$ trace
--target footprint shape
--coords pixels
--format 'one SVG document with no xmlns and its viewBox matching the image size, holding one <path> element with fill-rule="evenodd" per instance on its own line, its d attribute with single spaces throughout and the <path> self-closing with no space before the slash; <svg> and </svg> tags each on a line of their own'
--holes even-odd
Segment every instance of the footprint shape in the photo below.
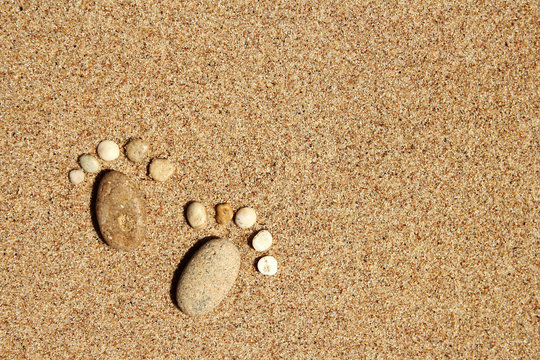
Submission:
<svg viewBox="0 0 540 360">
<path fill-rule="evenodd" d="M 91 213 L 93 225 L 99 238 L 113 248 L 128 251 L 137 248 L 145 238 L 146 218 L 146 208 L 144 198 L 138 187 L 124 174 L 118 171 L 109 169 L 101 170 L 101 166 L 97 158 L 90 154 L 85 154 L 79 157 L 79 163 L 82 169 L 75 169 L 69 172 L 69 179 L 73 184 L 78 185 L 84 181 L 84 172 L 91 174 L 98 173 L 94 182 L 91 201 Z M 148 166 L 149 176 L 158 181 L 166 181 L 175 173 L 175 165 L 167 159 L 153 159 Z M 149 145 L 141 139 L 133 139 L 126 145 L 125 152 L 127 157 L 132 163 L 141 164 L 148 158 Z M 116 160 L 120 154 L 120 149 L 114 141 L 104 140 L 97 147 L 97 154 L 103 161 L 110 162 Z"/>
<path fill-rule="evenodd" d="M 146 208 L 143 196 L 137 186 L 131 182 L 128 176 L 119 171 L 108 169 L 100 171 L 101 166 L 97 158 L 89 153 L 78 157 L 81 168 L 70 171 L 69 180 L 76 185 L 84 181 L 85 172 L 89 174 L 97 173 L 93 187 L 91 205 L 92 222 L 99 237 L 107 244 L 116 249 L 129 251 L 137 248 L 145 240 L 146 218 Z M 198 241 L 189 249 L 174 273 L 170 292 L 173 303 L 189 315 L 203 314 L 217 306 L 233 284 L 238 273 L 238 266 L 228 266 L 234 262 L 226 257 L 238 254 L 236 246 L 215 236 L 211 236 Z M 216 209 L 216 222 L 222 226 L 230 224 L 234 214 L 234 223 L 241 228 L 251 228 L 256 222 L 256 211 L 248 207 L 243 207 L 234 212 L 230 204 L 217 204 Z M 199 202 L 193 201 L 186 204 L 184 213 L 188 224 L 193 228 L 198 230 L 204 228 L 209 223 L 205 206 Z M 173 163 L 164 158 L 153 158 L 148 165 L 148 176 L 157 181 L 167 181 L 174 173 L 176 169 Z M 148 159 L 149 145 L 141 139 L 131 139 L 125 147 L 126 156 L 132 163 L 141 164 Z M 118 159 L 120 150 L 117 144 L 109 140 L 104 140 L 97 146 L 97 153 L 102 160 L 109 162 Z M 250 236 L 250 243 L 256 251 L 267 251 L 272 242 L 272 237 L 268 230 L 260 230 Z M 277 263 L 274 257 L 267 256 L 257 259 L 257 269 L 265 275 L 274 275 L 277 269 Z M 231 248 L 223 254 L 231 253 L 225 257 L 215 256 L 223 246 Z M 193 294 L 200 296 L 193 301 L 185 289 L 194 289 Z M 207 255 L 197 254 L 203 250 L 209 250 Z M 202 265 L 194 264 L 199 261 L 208 263 Z M 200 281 L 196 278 L 199 274 L 203 274 Z M 191 271 L 185 271 L 189 264 Z M 201 299 L 207 299 L 202 306 Z M 213 256 L 218 260 L 210 260 Z"/>
</svg>

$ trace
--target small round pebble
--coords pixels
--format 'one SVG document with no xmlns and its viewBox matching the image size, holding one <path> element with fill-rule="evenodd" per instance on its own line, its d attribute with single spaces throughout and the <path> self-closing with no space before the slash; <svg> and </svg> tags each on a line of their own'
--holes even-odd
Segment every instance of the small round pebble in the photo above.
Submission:
<svg viewBox="0 0 540 360">
<path fill-rule="evenodd" d="M 225 224 L 227 223 L 233 218 L 234 212 L 230 204 L 226 203 L 222 204 L 218 204 L 216 207 L 216 216 L 215 216 L 217 224 Z"/>
<path fill-rule="evenodd" d="M 72 183 L 72 184 L 77 185 L 83 182 L 85 177 L 84 171 L 80 169 L 74 169 L 76 170 L 71 170 L 69 173 L 69 178 Z"/>
<path fill-rule="evenodd" d="M 195 201 L 189 204 L 186 210 L 186 217 L 189 225 L 195 229 L 201 229 L 205 227 L 207 222 L 207 213 L 205 208 L 203 204 L 199 202 Z"/>
<path fill-rule="evenodd" d="M 167 180 L 174 174 L 175 168 L 174 164 L 170 161 L 166 159 L 153 159 L 149 166 L 149 173 L 152 178 L 157 181 L 163 182 Z"/>
<path fill-rule="evenodd" d="M 241 228 L 248 228 L 254 225 L 256 221 L 256 214 L 255 210 L 249 207 L 243 207 L 237 211 L 235 217 L 235 224 Z"/>
<path fill-rule="evenodd" d="M 85 154 L 79 157 L 79 163 L 82 169 L 85 171 L 89 173 L 97 173 L 100 169 L 100 165 L 97 159 L 93 156 L 88 154 Z"/>
<path fill-rule="evenodd" d="M 139 163 L 143 162 L 146 158 L 148 153 L 149 147 L 148 143 L 141 139 L 132 139 L 126 146 L 125 150 L 127 158 L 131 161 L 135 163 Z"/>
<path fill-rule="evenodd" d="M 272 256 L 265 256 L 258 260 L 257 267 L 258 269 L 262 274 L 272 276 L 270 275 L 275 275 L 277 272 L 277 260 Z"/>
<path fill-rule="evenodd" d="M 97 148 L 97 152 L 100 158 L 104 160 L 105 161 L 112 161 L 118 158 L 120 153 L 120 151 L 118 145 L 114 142 L 110 140 L 104 140 L 99 143 L 99 144 Z"/>
<path fill-rule="evenodd" d="M 272 243 L 272 237 L 271 233 L 267 230 L 261 230 L 254 236 L 252 241 L 252 245 L 255 250 L 260 252 L 268 250 L 271 247 Z"/>
</svg>

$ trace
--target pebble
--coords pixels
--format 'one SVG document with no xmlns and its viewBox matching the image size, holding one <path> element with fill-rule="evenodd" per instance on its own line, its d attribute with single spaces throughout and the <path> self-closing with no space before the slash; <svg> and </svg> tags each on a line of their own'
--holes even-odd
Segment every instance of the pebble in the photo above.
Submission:
<svg viewBox="0 0 540 360">
<path fill-rule="evenodd" d="M 100 158 L 104 160 L 105 161 L 112 161 L 118 158 L 120 153 L 120 149 L 116 143 L 110 140 L 104 140 L 99 143 L 99 144 L 97 148 L 97 152 Z"/>
<path fill-rule="evenodd" d="M 235 223 L 241 228 L 248 228 L 254 225 L 256 221 L 256 214 L 255 210 L 249 207 L 243 207 L 236 212 L 235 219 Z"/>
<path fill-rule="evenodd" d="M 72 183 L 72 184 L 77 185 L 83 182 L 85 177 L 84 171 L 80 169 L 74 169 L 76 170 L 71 170 L 69 173 L 69 178 Z"/>
<path fill-rule="evenodd" d="M 140 139 L 132 139 L 126 146 L 125 150 L 127 158 L 131 161 L 135 163 L 140 163 L 144 161 L 147 157 L 149 146 L 144 140 Z"/>
<path fill-rule="evenodd" d="M 85 154 L 79 157 L 79 163 L 82 169 L 87 172 L 90 173 L 95 173 L 99 172 L 100 168 L 100 165 L 97 159 L 93 156 L 88 154 Z"/>
<path fill-rule="evenodd" d="M 178 306 L 185 314 L 192 316 L 200 316 L 205 314 L 216 308 L 225 297 L 232 287 L 238 275 L 240 264 L 240 254 L 237 248 L 232 242 L 219 238 L 210 240 L 202 245 L 188 262 L 181 275 L 176 290 L 176 298 Z"/>
<path fill-rule="evenodd" d="M 166 159 L 153 159 L 149 166 L 149 173 L 152 178 L 157 181 L 163 182 L 169 179 L 173 175 L 175 171 L 175 167 L 173 163 Z"/>
<path fill-rule="evenodd" d="M 145 230 L 145 215 L 146 211 L 143 199 L 138 189 L 131 183 L 126 175 L 117 171 L 109 171 L 104 175 L 99 184 L 95 206 L 95 211 L 98 222 L 100 232 L 104 241 L 112 247 L 118 249 L 127 250 L 131 250 L 137 247 L 143 241 Z"/>
<path fill-rule="evenodd" d="M 207 213 L 205 208 L 203 204 L 199 202 L 195 201 L 189 204 L 186 210 L 186 218 L 188 223 L 192 228 L 197 229 L 201 229 L 205 227 L 207 223 Z"/>
<path fill-rule="evenodd" d="M 225 224 L 229 222 L 233 217 L 234 213 L 232 208 L 230 204 L 226 203 L 222 204 L 218 204 L 216 207 L 216 214 L 215 218 L 217 223 L 220 224 Z"/>
<path fill-rule="evenodd" d="M 255 250 L 260 252 L 268 250 L 271 247 L 272 243 L 272 237 L 271 233 L 267 230 L 261 230 L 253 237 L 252 241 L 252 245 Z"/>
<path fill-rule="evenodd" d="M 275 275 L 277 272 L 277 260 L 272 256 L 265 256 L 258 260 L 257 266 L 258 270 L 263 274 L 268 276 Z"/>
</svg>

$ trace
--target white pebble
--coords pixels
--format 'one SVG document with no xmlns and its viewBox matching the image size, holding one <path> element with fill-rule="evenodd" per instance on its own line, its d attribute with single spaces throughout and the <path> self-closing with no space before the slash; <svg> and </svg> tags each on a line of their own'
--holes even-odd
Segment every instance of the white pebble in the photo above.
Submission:
<svg viewBox="0 0 540 360">
<path fill-rule="evenodd" d="M 84 171 L 80 169 L 74 169 L 76 170 L 71 170 L 69 173 L 69 178 L 72 183 L 72 184 L 77 185 L 83 182 L 85 177 Z"/>
<path fill-rule="evenodd" d="M 258 261 L 257 266 L 258 269 L 262 274 L 272 276 L 270 275 L 275 275 L 277 272 L 277 260 L 272 256 L 264 256 Z"/>
<path fill-rule="evenodd" d="M 248 228 L 254 225 L 256 221 L 256 214 L 255 210 L 249 207 L 243 207 L 237 211 L 235 217 L 235 224 L 241 228 Z"/>
<path fill-rule="evenodd" d="M 271 233 L 267 230 L 261 230 L 254 236 L 252 241 L 252 245 L 255 250 L 260 252 L 268 250 L 271 247 L 272 243 L 272 237 Z"/>
<path fill-rule="evenodd" d="M 203 204 L 199 202 L 195 201 L 189 204 L 186 211 L 186 217 L 189 225 L 195 229 L 200 229 L 206 226 L 207 220 L 207 213 L 205 208 Z"/>
<path fill-rule="evenodd" d="M 104 160 L 105 161 L 112 161 L 118 158 L 120 153 L 120 150 L 118 146 L 115 142 L 109 140 L 105 140 L 100 142 L 97 148 L 97 152 L 100 158 Z"/>
<path fill-rule="evenodd" d="M 88 154 L 83 154 L 85 155 L 80 156 L 79 161 L 81 168 L 85 171 L 89 173 L 97 173 L 100 169 L 100 165 L 97 159 L 93 156 Z"/>
<path fill-rule="evenodd" d="M 163 182 L 167 180 L 174 174 L 175 170 L 175 165 L 170 161 L 166 159 L 161 159 L 153 159 L 149 167 L 149 173 L 152 178 L 157 181 Z"/>
</svg>

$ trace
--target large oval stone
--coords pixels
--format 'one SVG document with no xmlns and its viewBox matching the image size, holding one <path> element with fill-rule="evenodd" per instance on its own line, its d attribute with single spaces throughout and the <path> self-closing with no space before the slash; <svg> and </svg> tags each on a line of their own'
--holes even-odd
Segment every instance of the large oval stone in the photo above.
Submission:
<svg viewBox="0 0 540 360">
<path fill-rule="evenodd" d="M 237 277 L 240 265 L 240 255 L 236 246 L 229 241 L 222 239 L 213 239 L 202 245 L 189 261 L 181 274 L 177 288 L 177 300 L 179 308 L 185 313 L 191 316 L 198 316 L 206 314 L 219 305 L 233 285 Z"/>
<path fill-rule="evenodd" d="M 131 250 L 138 246 L 142 241 L 144 237 L 145 225 L 145 208 L 143 199 L 138 189 L 132 185 L 127 176 L 120 172 L 116 171 L 110 171 L 104 175 L 99 184 L 95 205 L 95 209 L 100 231 L 103 238 L 106 243 L 115 248 L 125 250 Z"/>
</svg>

